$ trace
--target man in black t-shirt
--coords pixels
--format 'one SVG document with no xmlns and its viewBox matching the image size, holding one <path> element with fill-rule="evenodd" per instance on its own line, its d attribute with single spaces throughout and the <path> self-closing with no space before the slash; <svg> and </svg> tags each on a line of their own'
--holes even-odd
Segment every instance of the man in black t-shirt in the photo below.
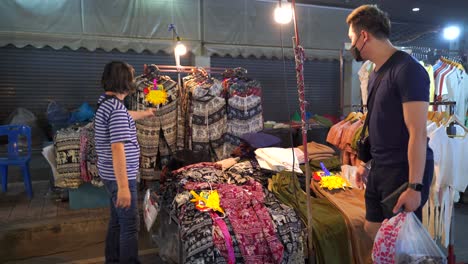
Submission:
<svg viewBox="0 0 468 264">
<path fill-rule="evenodd" d="M 370 76 L 368 85 L 370 93 L 375 93 L 373 102 L 368 107 L 371 113 L 368 127 L 371 149 L 372 161 L 368 164 L 362 163 L 358 170 L 358 180 L 368 173 L 368 178 L 365 195 L 366 207 L 366 217 L 365 230 L 374 238 L 383 220 L 392 217 L 394 213 L 403 210 L 414 213 L 421 219 L 422 207 L 427 200 L 434 167 L 432 150 L 428 147 L 427 140 L 426 124 L 428 107 L 430 82 L 429 77 L 423 66 L 408 54 L 397 50 L 389 40 L 390 30 L 390 21 L 385 13 L 373 5 L 364 5 L 354 10 L 346 19 L 349 26 L 349 37 L 352 43 L 351 52 L 357 61 L 369 60 L 375 63 L 375 68 Z M 405 183 L 409 183 L 408 188 L 399 196 L 398 201 L 392 211 L 386 210 L 380 202 Z"/>
</svg>

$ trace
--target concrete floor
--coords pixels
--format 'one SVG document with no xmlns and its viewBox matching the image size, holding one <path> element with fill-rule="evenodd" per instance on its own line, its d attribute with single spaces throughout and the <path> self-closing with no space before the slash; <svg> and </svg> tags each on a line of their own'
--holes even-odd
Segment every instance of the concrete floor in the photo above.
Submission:
<svg viewBox="0 0 468 264">
<path fill-rule="evenodd" d="M 11 183 L 7 193 L 0 193 L 0 249 L 0 263 L 103 263 L 104 242 L 109 214 L 109 208 L 103 208 L 71 210 L 68 206 L 68 202 L 64 202 L 54 199 L 48 194 L 49 181 L 40 181 L 32 183 L 35 193 L 34 199 L 30 200 L 26 198 L 23 183 Z M 164 263 L 158 256 L 158 250 L 154 247 L 149 234 L 142 223 L 139 236 L 139 246 L 142 263 Z"/>
<path fill-rule="evenodd" d="M 19 170 L 13 167 L 9 170 L 10 176 L 9 180 L 10 184 L 8 193 L 0 193 L 0 249 L 0 263 L 104 263 L 103 255 L 104 249 L 104 240 L 108 217 L 108 209 L 92 209 L 70 210 L 67 203 L 55 201 L 48 195 L 49 183 L 52 176 L 49 165 L 38 151 L 34 151 L 31 163 L 31 172 L 34 183 L 35 196 L 33 200 L 28 200 L 24 192 L 24 187 Z M 455 205 L 455 251 L 457 258 L 457 263 L 468 263 L 468 203 Z M 158 256 L 158 251 L 153 245 L 146 229 L 141 228 L 140 235 L 140 252 L 142 263 L 164 263 Z"/>
</svg>

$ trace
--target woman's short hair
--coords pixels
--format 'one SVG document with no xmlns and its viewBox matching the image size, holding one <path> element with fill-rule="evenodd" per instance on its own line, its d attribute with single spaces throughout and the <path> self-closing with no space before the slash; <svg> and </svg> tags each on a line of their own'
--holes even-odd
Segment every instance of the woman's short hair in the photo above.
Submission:
<svg viewBox="0 0 468 264">
<path fill-rule="evenodd" d="M 112 61 L 105 65 L 101 80 L 101 84 L 104 90 L 107 91 L 123 94 L 130 94 L 134 92 L 136 88 L 134 81 L 134 70 L 132 66 L 122 61 Z"/>
</svg>

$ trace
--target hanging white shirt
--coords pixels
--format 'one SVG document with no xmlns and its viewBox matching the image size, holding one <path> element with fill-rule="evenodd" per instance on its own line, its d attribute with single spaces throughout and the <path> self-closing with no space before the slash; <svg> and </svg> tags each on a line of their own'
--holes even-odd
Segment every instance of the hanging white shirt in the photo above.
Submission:
<svg viewBox="0 0 468 264">
<path fill-rule="evenodd" d="M 441 239 L 444 246 L 448 246 L 449 240 L 450 224 L 452 215 L 453 203 L 458 200 L 458 192 L 465 190 L 468 183 L 468 175 L 464 172 L 468 171 L 468 162 L 466 162 L 468 155 L 468 136 L 461 138 L 451 138 L 447 135 L 445 126 L 441 126 L 428 135 L 430 139 L 429 144 L 434 153 L 434 158 L 435 170 L 433 183 L 431 190 L 430 205 L 432 202 L 436 209 L 431 211 L 431 218 L 434 217 L 435 237 Z M 440 216 L 435 213 L 440 205 Z M 432 223 L 429 229 L 432 228 Z"/>
<path fill-rule="evenodd" d="M 369 77 L 370 73 L 374 66 L 374 64 L 370 61 L 365 61 L 358 72 L 358 74 L 360 81 L 361 92 L 362 104 L 365 105 L 367 104 L 368 92 L 368 85 Z"/>
</svg>

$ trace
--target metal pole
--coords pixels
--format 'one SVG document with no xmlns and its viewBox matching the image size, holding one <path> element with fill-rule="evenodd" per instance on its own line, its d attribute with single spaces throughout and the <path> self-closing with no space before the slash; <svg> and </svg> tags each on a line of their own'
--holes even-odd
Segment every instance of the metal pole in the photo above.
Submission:
<svg viewBox="0 0 468 264">
<path fill-rule="evenodd" d="M 304 72 L 303 64 L 305 55 L 303 47 L 300 44 L 299 32 L 298 30 L 296 9 L 295 0 L 292 0 L 292 5 L 293 15 L 295 34 L 295 46 L 294 50 L 295 54 L 296 70 L 296 74 L 298 91 L 300 106 L 302 129 L 302 141 L 304 150 L 305 162 L 305 168 L 307 203 L 307 220 L 308 242 L 308 260 L 309 264 L 311 264 L 315 261 L 313 260 L 312 233 L 312 223 L 310 191 L 311 185 L 311 174 L 308 155 L 307 144 L 307 129 L 305 104 L 304 81 Z"/>
<path fill-rule="evenodd" d="M 341 117 L 344 113 L 344 62 L 343 53 L 343 49 L 340 49 L 340 54 L 339 52 L 340 60 L 340 100 L 340 115 Z"/>
</svg>

